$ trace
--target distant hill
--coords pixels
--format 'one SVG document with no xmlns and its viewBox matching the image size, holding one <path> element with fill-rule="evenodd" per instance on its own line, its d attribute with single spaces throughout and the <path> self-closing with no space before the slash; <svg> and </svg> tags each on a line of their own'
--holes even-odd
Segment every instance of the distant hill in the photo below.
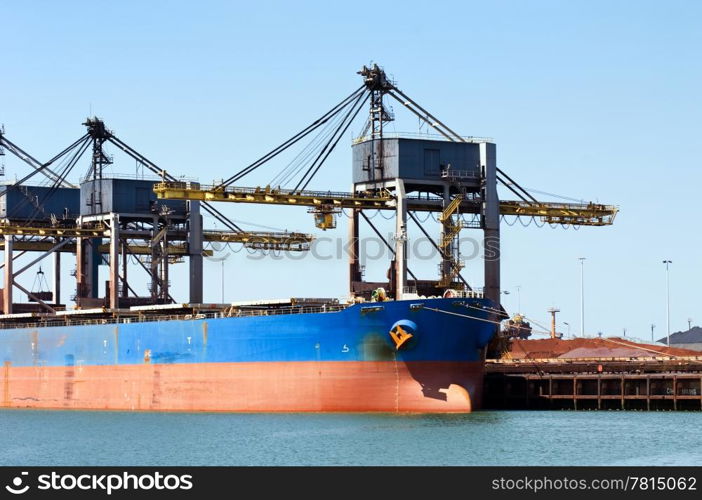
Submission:
<svg viewBox="0 0 702 500">
<path fill-rule="evenodd" d="M 702 343 L 702 327 L 695 326 L 689 330 L 676 332 L 670 335 L 670 341 L 671 345 L 676 344 L 685 344 Z M 658 342 L 667 343 L 667 336 L 658 340 Z"/>
</svg>

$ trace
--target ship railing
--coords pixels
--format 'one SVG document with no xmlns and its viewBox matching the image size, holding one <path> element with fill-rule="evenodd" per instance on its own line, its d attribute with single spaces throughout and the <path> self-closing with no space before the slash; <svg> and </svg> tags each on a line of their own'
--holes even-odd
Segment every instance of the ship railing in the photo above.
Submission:
<svg viewBox="0 0 702 500">
<path fill-rule="evenodd" d="M 114 324 L 136 323 L 160 321 L 187 320 L 194 319 L 215 318 L 221 316 L 216 313 L 173 315 L 160 315 L 124 316 L 84 319 L 41 319 L 35 322 L 27 323 L 0 323 L 0 329 L 14 329 L 25 328 L 48 327 L 75 326 L 101 325 Z"/>
<path fill-rule="evenodd" d="M 455 297 L 464 298 L 484 298 L 484 293 L 482 288 L 476 288 L 471 290 L 453 290 L 453 293 L 456 293 Z"/>
<path fill-rule="evenodd" d="M 137 323 L 175 321 L 184 321 L 200 319 L 213 319 L 229 317 L 242 317 L 316 313 L 337 312 L 346 308 L 349 304 L 328 304 L 319 306 L 295 306 L 266 309 L 241 309 L 235 308 L 223 311 L 165 315 L 157 314 L 151 315 L 145 314 L 130 316 L 120 316 L 97 318 L 66 319 L 42 318 L 35 322 L 13 323 L 0 323 L 0 329 L 12 329 L 46 327 L 78 326 Z"/>
<path fill-rule="evenodd" d="M 331 312 L 337 312 L 349 307 L 345 304 L 326 304 L 328 305 L 314 306 L 295 306 L 266 309 L 254 309 L 232 308 L 226 313 L 226 317 L 237 317 L 260 316 L 298 314 L 322 313 Z"/>
</svg>

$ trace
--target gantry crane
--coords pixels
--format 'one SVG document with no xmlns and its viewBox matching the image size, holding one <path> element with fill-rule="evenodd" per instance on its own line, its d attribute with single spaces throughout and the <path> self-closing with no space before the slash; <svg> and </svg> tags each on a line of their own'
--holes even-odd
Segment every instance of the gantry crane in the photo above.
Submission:
<svg viewBox="0 0 702 500">
<path fill-rule="evenodd" d="M 490 140 L 460 136 L 399 89 L 377 65 L 362 68 L 363 85 L 307 127 L 265 155 L 218 184 L 204 185 L 165 178 L 153 188 L 159 198 L 167 200 L 199 200 L 203 202 L 229 202 L 309 207 L 319 229 L 335 228 L 335 214 L 344 209 L 352 211 L 350 235 L 353 242 L 350 269 L 351 293 L 367 293 L 363 286 L 357 286 L 362 280 L 358 257 L 358 216 L 362 215 L 379 236 L 363 210 L 391 210 L 396 212 L 395 246 L 385 242 L 394 254 L 389 287 L 395 297 L 401 297 L 407 286 L 407 273 L 411 275 L 416 286 L 429 293 L 452 289 L 470 289 L 462 275 L 458 237 L 461 230 L 470 226 L 484 230 L 484 241 L 496 254 L 494 258 L 485 260 L 485 294 L 499 303 L 499 217 L 509 216 L 538 218 L 545 223 L 578 226 L 604 226 L 612 224 L 618 210 L 616 206 L 593 203 L 559 203 L 539 201 L 496 165 L 494 144 Z M 440 162 L 440 144 L 424 151 L 425 171 L 408 175 L 397 173 L 405 166 L 398 164 L 396 148 L 402 147 L 402 137 L 395 143 L 384 133 L 383 124 L 394 119 L 394 115 L 384 104 L 384 96 L 390 96 L 439 133 L 443 141 L 466 146 L 465 150 L 474 155 L 476 163 L 463 169 Z M 352 142 L 359 154 L 354 153 L 354 190 L 350 192 L 307 190 L 308 185 L 347 130 L 366 102 L 370 102 L 370 112 L 362 134 Z M 435 245 L 442 258 L 439 280 L 420 280 L 406 267 L 407 215 L 426 233 L 415 212 L 436 212 L 442 225 L 442 234 Z M 303 150 L 296 158 L 308 158 L 307 164 L 292 162 L 267 186 L 245 187 L 239 185 L 241 179 L 314 132 L 317 147 Z M 496 188 L 497 181 L 517 196 L 518 200 L 498 200 Z M 462 219 L 463 214 L 473 214 L 477 219 L 473 225 Z M 427 163 L 439 165 L 436 171 L 427 172 Z M 416 140 L 426 145 L 425 136 Z M 280 187 L 286 181 L 291 187 Z"/>
<path fill-rule="evenodd" d="M 185 213 L 175 215 L 167 206 L 144 206 L 121 213 L 109 199 L 109 176 L 102 177 L 104 168 L 112 163 L 112 157 L 104 152 L 104 144 L 110 142 L 159 177 L 175 180 L 148 159 L 119 139 L 98 118 L 90 118 L 84 123 L 88 132 L 50 160 L 42 163 L 6 137 L 4 129 L 0 131 L 0 156 L 8 151 L 30 166 L 32 171 L 17 181 L 8 183 L 0 191 L 0 246 L 6 254 L 3 265 L 5 278 L 2 301 L 2 312 L 13 313 L 13 287 L 26 293 L 30 300 L 51 313 L 62 307 L 60 296 L 60 254 L 69 252 L 77 255 L 77 266 L 74 274 L 77 280 L 77 292 L 74 298 L 80 308 L 103 303 L 114 309 L 121 305 L 168 302 L 174 301 L 169 291 L 168 265 L 188 256 L 190 263 L 190 302 L 202 302 L 202 257 L 213 253 L 202 245 L 207 242 L 240 244 L 253 251 L 307 251 L 313 238 L 310 234 L 283 231 L 245 231 L 209 203 L 189 202 Z M 16 279 L 21 273 L 50 255 L 54 256 L 54 288 L 52 300 L 46 301 L 19 284 Z M 127 279 L 127 256 L 132 256 L 151 277 L 150 297 L 139 298 Z M 92 147 L 89 172 L 81 179 L 81 188 L 66 179 L 82 157 Z M 98 299 L 97 266 L 101 263 L 109 263 L 110 276 L 105 299 Z M 202 229 L 200 208 L 212 215 L 226 229 L 220 230 Z M 13 260 L 27 252 L 40 253 L 29 263 L 16 270 Z M 49 186 L 30 186 L 26 183 L 38 174 L 45 175 Z M 143 181 L 148 187 L 147 196 L 153 182 Z M 76 205 L 71 210 L 63 209 L 67 205 Z"/>
</svg>

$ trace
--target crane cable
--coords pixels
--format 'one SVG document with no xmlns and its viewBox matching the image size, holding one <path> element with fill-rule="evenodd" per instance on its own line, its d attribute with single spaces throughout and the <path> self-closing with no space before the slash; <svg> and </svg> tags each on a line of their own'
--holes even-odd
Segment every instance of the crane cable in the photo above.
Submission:
<svg viewBox="0 0 702 500">
<path fill-rule="evenodd" d="M 315 137 L 315 138 L 306 145 L 287 166 L 272 179 L 269 185 L 284 185 L 302 171 L 307 162 L 313 154 L 317 153 L 322 146 L 330 139 L 335 129 L 336 129 L 344 116 L 339 112 L 334 118 L 325 125 Z"/>
<path fill-rule="evenodd" d="M 365 93 L 361 93 L 357 99 L 351 107 L 351 109 L 344 119 L 345 121 L 345 125 L 337 135 L 336 140 L 325 148 L 326 152 L 323 157 L 320 155 L 315 161 L 317 162 L 317 166 L 312 171 L 312 166 L 303 176 L 303 180 L 300 181 L 295 188 L 295 190 L 304 190 L 319 170 L 322 165 L 334 149 L 340 140 L 346 132 L 358 114 L 365 103 L 370 98 L 370 94 Z M 354 106 L 356 107 L 354 111 Z"/>
<path fill-rule="evenodd" d="M 422 309 L 445 314 L 457 316 L 465 318 L 472 319 L 493 324 L 497 325 L 501 325 L 502 321 L 498 321 L 481 318 L 474 316 L 457 313 L 443 310 L 436 308 L 426 307 L 425 305 Z"/>
<path fill-rule="evenodd" d="M 90 141 L 86 140 L 81 146 L 79 146 L 73 155 L 68 161 L 62 171 L 59 172 L 59 177 L 44 195 L 41 200 L 37 200 L 37 205 L 34 209 L 29 219 L 26 223 L 31 224 L 37 217 L 43 209 L 43 205 L 54 195 L 61 186 L 67 176 L 74 168 L 78 161 L 89 147 Z"/>
<path fill-rule="evenodd" d="M 54 187 L 59 187 L 65 178 L 68 172 L 75 166 L 75 162 L 81 157 L 85 149 L 81 153 L 80 148 L 86 148 L 89 143 L 89 137 L 87 134 L 80 139 L 72 144 L 58 155 L 42 166 L 45 167 L 58 160 L 77 147 L 78 149 L 70 159 L 65 159 L 62 165 L 67 161 L 68 163 L 63 168 L 62 174 L 56 179 L 53 186 L 43 197 L 42 202 L 45 202 L 53 193 Z M 13 206 L 12 210 L 15 214 L 21 208 L 31 202 L 29 195 L 25 195 L 21 202 Z M 34 175 L 42 169 L 36 169 L 33 173 L 29 174 L 22 179 L 7 187 L 14 187 L 19 188 L 25 181 L 30 179 Z M 34 220 L 38 214 L 39 208 L 35 207 L 30 215 L 29 223 Z M 4 195 L 8 189 L 2 191 L 0 196 Z M 37 202 L 38 206 L 41 207 L 41 203 Z"/>
<path fill-rule="evenodd" d="M 42 164 L 39 168 L 35 168 L 35 170 L 13 184 L 13 186 L 17 186 L 22 184 L 38 173 L 49 167 L 53 163 L 61 158 L 81 143 L 90 136 L 87 133 L 80 138 L 61 152 L 55 156 L 47 162 Z M 2 197 L 6 191 L 0 192 L 0 197 Z"/>
<path fill-rule="evenodd" d="M 152 172 L 170 181 L 176 182 L 177 179 L 159 167 L 154 163 L 115 136 L 114 134 L 109 133 L 108 141 L 115 145 L 132 158 L 138 161 L 148 168 Z M 201 204 L 202 209 L 210 214 L 231 230 L 235 232 L 244 232 L 241 228 L 230 220 L 208 202 L 202 201 Z"/>
<path fill-rule="evenodd" d="M 342 101 L 331 109 L 321 117 L 304 129 L 272 150 L 268 153 L 230 177 L 218 185 L 219 188 L 225 188 L 256 169 L 269 160 L 296 143 L 340 112 L 348 103 L 364 93 L 366 89 L 364 84 Z"/>
</svg>

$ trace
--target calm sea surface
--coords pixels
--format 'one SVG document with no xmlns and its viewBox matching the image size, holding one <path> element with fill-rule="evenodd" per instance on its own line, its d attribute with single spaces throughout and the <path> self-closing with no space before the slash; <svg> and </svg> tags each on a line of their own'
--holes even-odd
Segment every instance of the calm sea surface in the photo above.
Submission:
<svg viewBox="0 0 702 500">
<path fill-rule="evenodd" d="M 0 415 L 0 465 L 398 465 L 702 465 L 702 413 L 670 412 L 478 412 L 467 415 L 273 414 L 146 413 L 66 411 L 1 410 Z"/>
</svg>

